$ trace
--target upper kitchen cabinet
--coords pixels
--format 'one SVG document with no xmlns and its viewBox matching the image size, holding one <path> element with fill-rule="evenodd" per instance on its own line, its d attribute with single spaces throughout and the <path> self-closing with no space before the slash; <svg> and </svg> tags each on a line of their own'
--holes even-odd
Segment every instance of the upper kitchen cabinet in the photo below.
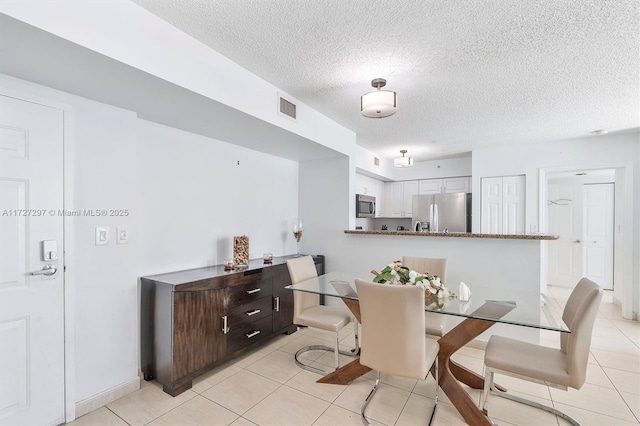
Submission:
<svg viewBox="0 0 640 426">
<path fill-rule="evenodd" d="M 390 182 L 385 184 L 385 196 L 386 206 L 384 209 L 384 217 L 412 217 L 412 196 L 418 194 L 419 181 L 401 181 L 399 182 Z"/>
<path fill-rule="evenodd" d="M 525 175 L 519 175 L 517 176 L 491 177 L 481 179 L 482 192 L 481 197 L 481 233 L 504 234 L 523 234 L 525 231 Z"/>
<path fill-rule="evenodd" d="M 376 179 L 356 173 L 356 194 L 363 194 L 373 196 L 376 198 L 376 204 L 375 217 L 382 217 L 384 212 L 385 183 Z"/>
<path fill-rule="evenodd" d="M 471 192 L 470 187 L 471 189 L 470 177 L 457 177 L 453 178 L 419 180 L 419 194 L 424 195 L 446 193 L 466 193 Z"/>
</svg>

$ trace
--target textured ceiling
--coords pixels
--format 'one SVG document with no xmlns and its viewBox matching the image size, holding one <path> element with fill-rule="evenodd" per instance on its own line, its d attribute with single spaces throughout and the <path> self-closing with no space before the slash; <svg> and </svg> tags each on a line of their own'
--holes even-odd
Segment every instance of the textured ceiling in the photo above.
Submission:
<svg viewBox="0 0 640 426">
<path fill-rule="evenodd" d="M 596 129 L 619 131 L 640 127 L 640 3 L 636 0 L 486 0 L 482 1 L 366 0 L 134 0 L 135 2 L 259 76 L 356 133 L 358 144 L 387 158 L 399 156 L 399 149 L 406 149 L 416 161 L 464 155 L 473 149 L 495 145 L 545 142 L 589 136 Z M 359 111 L 359 97 L 371 89 L 372 78 L 387 78 L 387 89 L 398 92 L 398 113 L 382 119 L 364 118 Z"/>
</svg>

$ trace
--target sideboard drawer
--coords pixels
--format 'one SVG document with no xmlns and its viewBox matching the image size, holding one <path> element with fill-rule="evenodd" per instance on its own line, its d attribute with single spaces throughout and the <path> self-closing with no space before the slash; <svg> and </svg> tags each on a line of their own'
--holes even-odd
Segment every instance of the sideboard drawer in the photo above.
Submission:
<svg viewBox="0 0 640 426">
<path fill-rule="evenodd" d="M 229 287 L 226 289 L 227 295 L 226 305 L 229 310 L 237 306 L 252 302 L 263 297 L 272 296 L 272 278 L 266 278 L 253 283 L 240 286 Z"/>
<path fill-rule="evenodd" d="M 228 313 L 228 327 L 233 331 L 243 324 L 247 324 L 252 323 L 260 319 L 268 316 L 272 316 L 273 306 L 273 302 L 272 297 L 263 297 L 257 300 L 237 307 Z"/>
<path fill-rule="evenodd" d="M 227 352 L 231 353 L 243 347 L 268 337 L 272 334 L 272 318 L 269 316 L 251 323 L 244 323 L 228 334 L 227 335 Z"/>
</svg>

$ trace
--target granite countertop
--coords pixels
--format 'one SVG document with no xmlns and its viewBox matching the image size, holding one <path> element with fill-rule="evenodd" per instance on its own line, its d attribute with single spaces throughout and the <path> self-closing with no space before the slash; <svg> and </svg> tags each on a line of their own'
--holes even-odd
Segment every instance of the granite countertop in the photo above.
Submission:
<svg viewBox="0 0 640 426">
<path fill-rule="evenodd" d="M 427 232 L 405 231 L 379 230 L 344 230 L 344 234 L 374 235 L 389 236 L 399 236 L 397 235 L 406 236 L 433 237 L 465 238 L 505 239 L 526 240 L 556 240 L 560 237 L 556 235 L 540 234 L 497 234 L 453 232 Z"/>
</svg>

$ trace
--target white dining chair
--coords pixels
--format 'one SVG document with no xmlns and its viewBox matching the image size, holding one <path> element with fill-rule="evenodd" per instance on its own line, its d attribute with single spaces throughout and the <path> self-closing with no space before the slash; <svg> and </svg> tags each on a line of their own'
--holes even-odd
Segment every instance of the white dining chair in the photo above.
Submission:
<svg viewBox="0 0 640 426">
<path fill-rule="evenodd" d="M 569 388 L 580 389 L 585 381 L 593 327 L 603 293 L 602 289 L 594 282 L 586 278 L 582 278 L 573 290 L 564 308 L 562 318 L 571 333 L 560 333 L 560 349 L 552 348 L 495 335 L 491 336 L 485 349 L 485 383 L 480 405 L 481 409 L 486 410 L 489 396 L 492 392 L 499 396 L 551 412 L 575 425 L 581 425 L 578 421 L 557 409 L 498 390 L 494 384 L 494 374 L 503 374 L 565 390 Z"/>
<path fill-rule="evenodd" d="M 294 301 L 293 324 L 333 332 L 335 336 L 335 343 L 333 348 L 323 345 L 312 345 L 306 346 L 297 351 L 294 356 L 296 364 L 302 368 L 324 375 L 329 373 L 319 368 L 300 361 L 300 357 L 303 353 L 314 350 L 334 352 L 334 361 L 336 370 L 340 367 L 339 354 L 355 356 L 359 351 L 358 322 L 348 310 L 320 304 L 319 295 L 301 291 L 293 291 Z M 292 284 L 298 283 L 318 276 L 312 256 L 301 256 L 286 261 Z M 340 349 L 339 340 L 339 331 L 350 323 L 354 323 L 354 348 L 348 351 Z"/>
<path fill-rule="evenodd" d="M 422 286 L 398 285 L 383 285 L 359 279 L 355 279 L 361 315 L 362 329 L 362 340 L 360 364 L 377 371 L 377 376 L 374 386 L 361 406 L 361 418 L 364 425 L 370 425 L 365 415 L 365 410 L 379 387 L 381 373 L 423 380 L 426 379 L 433 365 L 435 372 L 435 400 L 429 423 L 433 421 L 438 402 L 438 359 L 439 344 L 426 336 L 424 310 L 425 290 Z"/>
<path fill-rule="evenodd" d="M 432 275 L 437 275 L 446 286 L 447 258 L 430 258 L 403 256 L 402 260 L 402 264 L 410 269 L 420 273 L 428 273 Z M 426 327 L 425 332 L 430 335 L 438 337 L 443 337 L 446 326 L 446 320 L 447 316 L 442 314 L 425 312 L 426 322 Z"/>
</svg>

